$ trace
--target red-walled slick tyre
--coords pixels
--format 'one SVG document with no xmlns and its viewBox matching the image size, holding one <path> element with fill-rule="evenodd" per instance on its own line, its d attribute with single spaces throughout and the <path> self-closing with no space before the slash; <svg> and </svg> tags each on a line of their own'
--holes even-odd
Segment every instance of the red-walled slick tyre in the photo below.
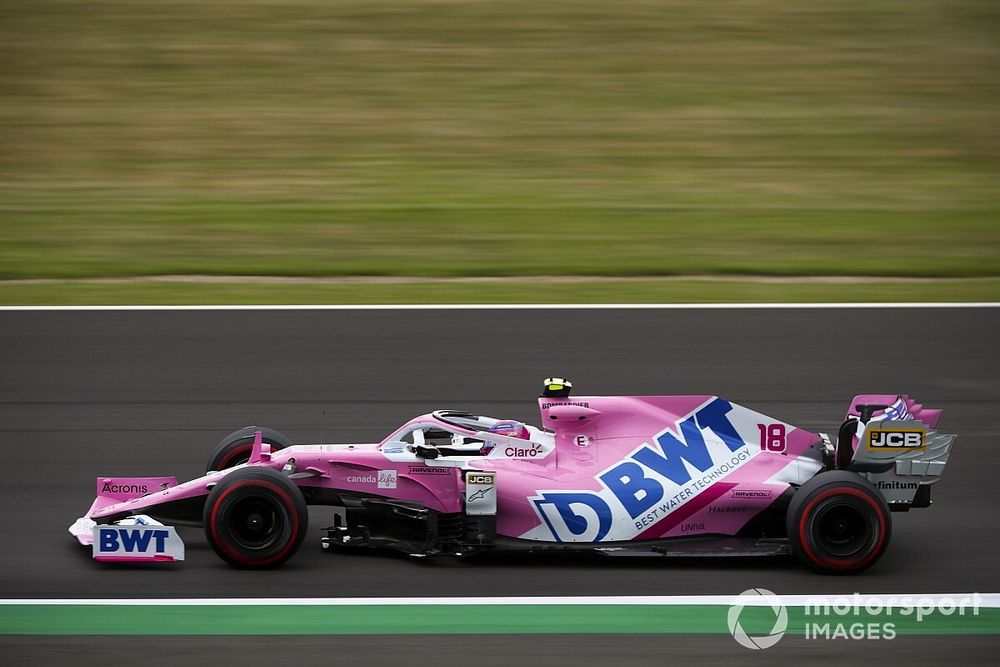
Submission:
<svg viewBox="0 0 1000 667">
<path fill-rule="evenodd" d="M 206 501 L 203 517 L 205 533 L 211 546 L 220 557 L 235 567 L 253 569 L 273 568 L 283 563 L 296 553 L 304 538 L 308 524 L 308 510 L 301 491 L 282 473 L 267 468 L 247 467 L 230 472 L 213 488 Z"/>
<path fill-rule="evenodd" d="M 205 470 L 210 471 L 224 470 L 249 461 L 256 431 L 261 431 L 263 442 L 269 444 L 272 452 L 280 450 L 293 444 L 289 438 L 276 430 L 265 427 L 246 426 L 231 433 L 218 442 Z"/>
<path fill-rule="evenodd" d="M 873 565 L 885 551 L 891 536 L 891 520 L 889 508 L 883 496 L 871 482 L 853 472 L 838 470 L 822 473 L 811 479 L 797 490 L 790 503 L 786 520 L 789 539 L 797 556 L 813 569 L 823 573 L 846 574 L 859 572 Z"/>
</svg>

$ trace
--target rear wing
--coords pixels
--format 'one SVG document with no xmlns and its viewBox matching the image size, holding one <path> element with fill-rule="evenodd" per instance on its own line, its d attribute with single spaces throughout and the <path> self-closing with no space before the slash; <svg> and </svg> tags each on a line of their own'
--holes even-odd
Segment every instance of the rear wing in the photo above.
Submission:
<svg viewBox="0 0 1000 667">
<path fill-rule="evenodd" d="M 845 421 L 854 418 L 866 424 L 873 421 L 917 419 L 931 428 L 936 428 L 943 411 L 939 409 L 928 409 L 909 396 L 909 395 L 859 395 L 854 397 L 846 414 Z M 859 427 L 858 436 L 865 429 Z"/>
<path fill-rule="evenodd" d="M 931 486 L 939 481 L 948 461 L 957 435 L 936 432 L 942 411 L 927 409 L 907 395 L 862 395 L 855 398 L 839 433 L 836 460 L 837 467 L 857 472 L 867 478 L 877 487 L 893 510 L 905 511 L 913 507 L 926 507 L 931 504 L 930 495 Z"/>
</svg>

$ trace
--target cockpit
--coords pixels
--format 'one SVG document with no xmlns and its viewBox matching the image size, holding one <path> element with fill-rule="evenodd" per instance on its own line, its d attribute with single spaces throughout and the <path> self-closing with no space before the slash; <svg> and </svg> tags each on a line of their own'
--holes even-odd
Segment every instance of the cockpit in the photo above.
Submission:
<svg viewBox="0 0 1000 667">
<path fill-rule="evenodd" d="M 482 457 L 491 456 L 499 439 L 515 439 L 528 441 L 532 439 L 532 428 L 518 421 L 500 419 L 452 410 L 440 410 L 410 422 L 383 441 L 383 448 L 394 448 L 401 447 L 421 458 L 434 458 L 451 456 Z"/>
</svg>

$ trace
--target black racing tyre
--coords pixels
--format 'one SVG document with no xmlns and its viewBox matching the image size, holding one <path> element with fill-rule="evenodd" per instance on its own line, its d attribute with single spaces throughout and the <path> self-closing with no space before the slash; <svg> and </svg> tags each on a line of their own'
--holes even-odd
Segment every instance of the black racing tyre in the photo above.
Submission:
<svg viewBox="0 0 1000 667">
<path fill-rule="evenodd" d="M 211 471 L 223 470 L 246 462 L 250 456 L 256 431 L 261 431 L 263 441 L 271 446 L 271 451 L 276 451 L 292 445 L 292 441 L 285 435 L 273 429 L 265 427 L 247 426 L 230 433 L 219 442 L 209 460 L 206 470 Z"/>
<path fill-rule="evenodd" d="M 213 488 L 206 501 L 203 515 L 204 529 L 210 545 L 222 559 L 239 568 L 256 569 L 273 568 L 283 563 L 296 553 L 302 543 L 308 527 L 307 505 L 301 492 L 289 478 L 282 473 L 268 468 L 246 467 L 230 472 Z"/>
<path fill-rule="evenodd" d="M 788 535 L 797 556 L 813 569 L 823 573 L 846 574 L 859 572 L 871 566 L 881 557 L 888 545 L 891 535 L 891 518 L 889 508 L 883 496 L 870 481 L 853 472 L 838 470 L 822 473 L 809 480 L 796 491 L 789 505 L 786 521 Z"/>
</svg>

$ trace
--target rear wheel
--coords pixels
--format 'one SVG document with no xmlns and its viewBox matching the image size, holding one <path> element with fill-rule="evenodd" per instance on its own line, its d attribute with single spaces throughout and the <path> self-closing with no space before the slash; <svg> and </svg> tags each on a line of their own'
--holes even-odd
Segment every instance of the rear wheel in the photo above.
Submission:
<svg viewBox="0 0 1000 667">
<path fill-rule="evenodd" d="M 831 471 L 817 475 L 797 490 L 789 506 L 787 518 L 788 534 L 797 555 L 812 568 L 820 572 L 844 574 L 859 572 L 869 567 L 879 559 L 888 545 L 891 534 L 891 518 L 887 503 L 875 486 L 855 473 L 846 471 Z"/>
<path fill-rule="evenodd" d="M 308 527 L 308 511 L 302 493 L 288 477 L 277 471 L 266 468 L 248 467 L 229 472 L 213 489 L 206 501 L 203 517 L 205 533 L 211 546 L 221 558 L 236 567 L 254 569 L 273 568 L 287 561 L 300 547 Z"/>
<path fill-rule="evenodd" d="M 261 431 L 263 442 L 271 445 L 271 451 L 276 451 L 292 445 L 292 441 L 285 435 L 273 429 L 265 427 L 247 426 L 230 433 L 219 442 L 208 462 L 207 471 L 224 470 L 249 461 L 256 431 Z"/>
</svg>

